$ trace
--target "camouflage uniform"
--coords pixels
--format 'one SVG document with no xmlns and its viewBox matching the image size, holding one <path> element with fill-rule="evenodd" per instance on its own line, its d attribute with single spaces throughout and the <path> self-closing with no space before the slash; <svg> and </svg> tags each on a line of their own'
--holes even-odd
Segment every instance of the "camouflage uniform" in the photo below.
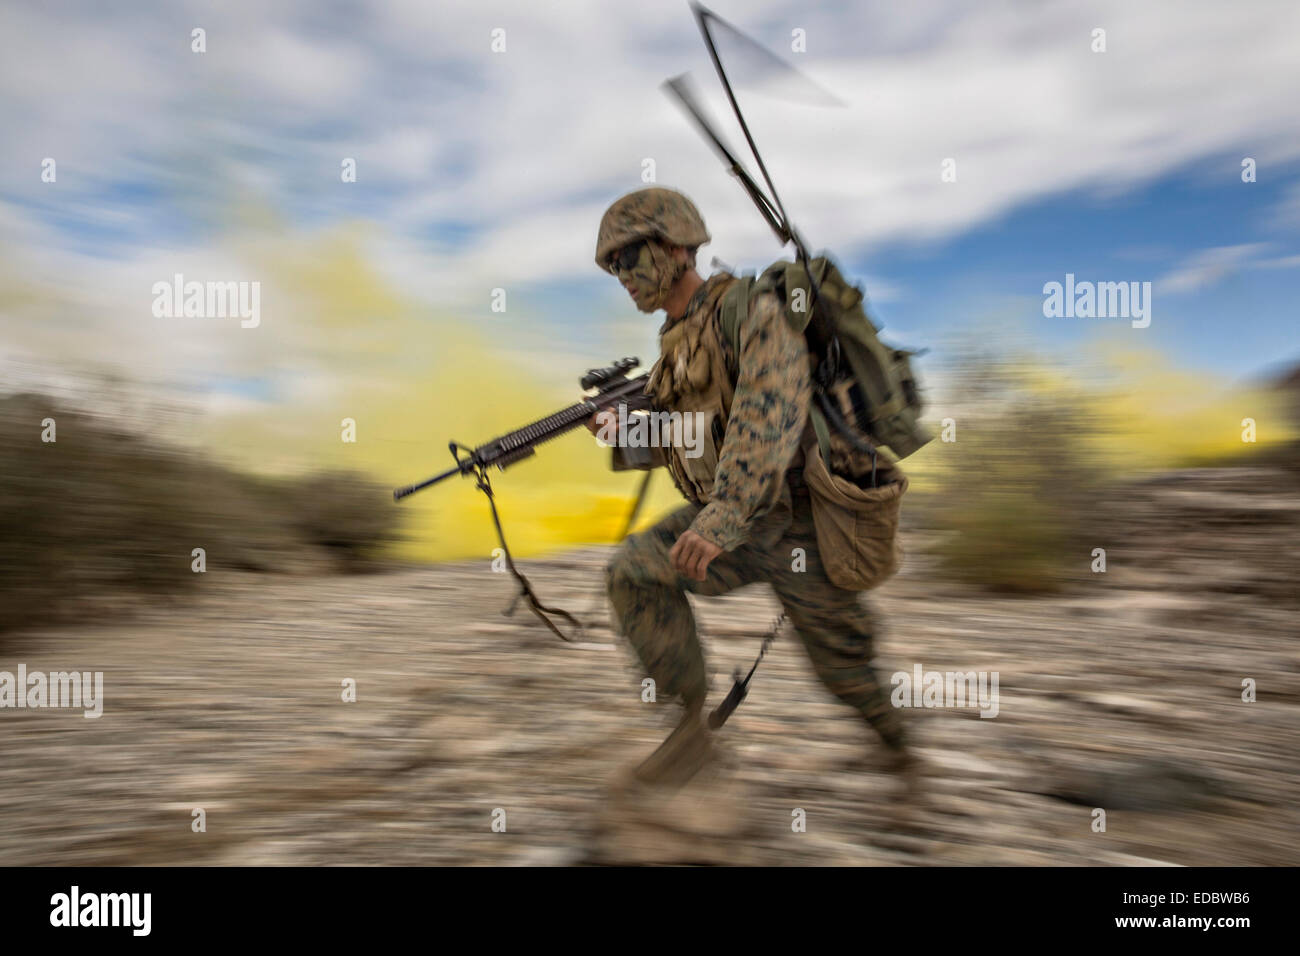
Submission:
<svg viewBox="0 0 1300 956">
<path fill-rule="evenodd" d="M 695 463 L 674 459 L 674 449 L 614 448 L 614 468 L 667 466 L 689 503 L 644 532 L 627 538 L 606 569 L 608 592 L 619 626 L 661 691 L 679 697 L 692 712 L 702 705 L 707 691 L 704 658 L 686 591 L 711 597 L 758 582 L 769 582 L 804 644 L 819 677 L 835 695 L 858 710 L 889 746 L 901 750 L 904 741 L 898 714 L 871 665 L 874 624 L 858 593 L 832 585 L 820 560 L 809 500 L 800 476 L 811 395 L 811 362 L 804 336 L 790 328 L 774 296 L 757 296 L 740 328 L 740 356 L 720 332 L 718 301 L 735 278 L 722 272 L 707 279 L 679 319 L 669 319 L 660 330 L 662 355 L 651 374 L 648 390 L 655 394 L 658 409 L 691 412 L 711 403 L 701 398 L 721 391 L 725 432 L 713 431 L 721 447 Z M 724 550 L 709 565 L 703 583 L 677 574 L 668 555 L 675 542 L 688 528 Z M 803 549 L 805 568 L 796 572 L 794 549 Z M 608 241 L 599 260 L 610 254 Z"/>
</svg>

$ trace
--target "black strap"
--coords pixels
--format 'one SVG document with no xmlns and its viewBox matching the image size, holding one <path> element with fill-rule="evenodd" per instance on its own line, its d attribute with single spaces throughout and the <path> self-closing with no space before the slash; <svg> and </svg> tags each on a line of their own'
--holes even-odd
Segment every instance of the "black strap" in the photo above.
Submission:
<svg viewBox="0 0 1300 956">
<path fill-rule="evenodd" d="M 758 655 L 746 676 L 742 680 L 738 668 L 733 675 L 733 686 L 722 702 L 708 716 L 708 726 L 713 730 L 719 729 L 747 696 L 748 686 L 759 664 L 778 635 L 787 618 L 783 612 L 775 621 L 762 643 Z"/>
<path fill-rule="evenodd" d="M 543 605 L 537 597 L 529 581 L 517 570 L 505 539 L 495 502 L 493 493 L 485 466 L 480 465 L 475 467 L 475 476 L 478 489 L 484 492 L 489 502 L 496 531 L 509 571 L 519 583 L 521 589 L 502 613 L 507 616 L 513 615 L 520 599 L 525 599 L 528 606 L 547 627 L 558 637 L 567 642 L 573 642 L 555 624 L 547 615 L 554 615 L 562 618 L 578 630 L 582 629 L 581 623 L 569 613 L 561 609 Z"/>
<path fill-rule="evenodd" d="M 871 488 L 877 488 L 877 449 L 871 442 L 865 441 L 857 435 L 840 414 L 832 399 L 823 389 L 815 388 L 815 396 L 824 414 L 832 426 L 858 450 L 868 453 L 871 458 L 872 467 L 871 472 Z M 831 465 L 828 460 L 827 467 Z"/>
</svg>

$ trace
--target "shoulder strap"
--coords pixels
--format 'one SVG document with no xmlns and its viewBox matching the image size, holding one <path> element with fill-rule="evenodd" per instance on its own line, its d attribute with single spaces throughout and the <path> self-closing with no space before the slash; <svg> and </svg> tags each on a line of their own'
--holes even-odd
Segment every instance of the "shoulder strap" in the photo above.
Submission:
<svg viewBox="0 0 1300 956">
<path fill-rule="evenodd" d="M 740 352 L 740 326 L 743 320 L 747 316 L 754 278 L 752 275 L 744 275 L 730 286 L 723 298 L 721 309 L 721 329 L 724 339 L 730 343 L 738 359 Z"/>
<path fill-rule="evenodd" d="M 734 283 L 723 298 L 721 310 L 721 334 L 731 343 L 735 356 L 740 357 L 740 327 L 743 320 L 748 314 L 749 305 L 753 295 L 766 291 L 775 291 L 775 275 L 770 268 L 757 282 L 753 275 L 745 275 Z M 820 408 L 814 404 L 808 409 L 823 459 L 829 461 L 830 438 L 828 424 Z M 792 322 L 798 329 L 802 323 Z"/>
</svg>

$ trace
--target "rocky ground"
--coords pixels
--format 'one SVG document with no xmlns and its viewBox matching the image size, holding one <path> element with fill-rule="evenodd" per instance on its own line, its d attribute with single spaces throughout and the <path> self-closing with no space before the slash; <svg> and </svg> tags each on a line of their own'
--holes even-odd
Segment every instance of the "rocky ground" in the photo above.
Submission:
<svg viewBox="0 0 1300 956">
<path fill-rule="evenodd" d="M 0 644 L 0 669 L 104 671 L 104 715 L 89 721 L 78 711 L 0 710 L 0 864 L 420 864 L 713 863 L 790 865 L 1295 864 L 1300 862 L 1300 651 L 1296 639 L 1300 498 L 1288 487 L 1238 470 L 1186 473 L 1150 483 L 1117 507 L 1108 570 L 1083 591 L 1047 599 L 994 598 L 936 581 L 923 532 L 909 533 L 907 569 L 873 597 L 881 615 L 880 669 L 998 672 L 999 713 L 983 720 L 974 709 L 919 709 L 906 714 L 930 770 L 915 800 L 882 768 L 880 749 L 852 713 L 825 694 L 789 632 L 773 646 L 745 702 L 724 730 L 721 762 L 679 792 L 649 791 L 626 785 L 621 770 L 652 750 L 676 719 L 672 704 L 642 702 L 639 671 L 612 633 L 596 588 L 605 548 L 521 564 L 547 603 L 594 612 L 580 643 L 564 645 L 524 611 L 504 617 L 513 582 L 480 562 L 367 576 L 302 578 L 208 573 L 199 600 L 151 607 L 110 625 L 22 632 Z M 747 665 L 778 606 L 764 588 L 696 602 L 719 700 L 734 666 Z M 1245 678 L 1257 681 L 1258 700 L 1242 702 Z M 357 702 L 342 701 L 342 682 L 356 680 Z M 206 813 L 206 833 L 191 830 L 196 807 Z M 1096 808 L 1105 810 L 1106 832 L 1093 831 Z M 497 810 L 504 811 L 505 832 L 492 829 Z"/>
</svg>

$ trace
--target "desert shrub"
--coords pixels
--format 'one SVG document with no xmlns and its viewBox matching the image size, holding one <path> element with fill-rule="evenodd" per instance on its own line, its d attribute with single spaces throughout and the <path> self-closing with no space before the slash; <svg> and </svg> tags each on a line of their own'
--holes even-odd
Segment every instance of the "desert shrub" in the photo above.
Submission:
<svg viewBox="0 0 1300 956">
<path fill-rule="evenodd" d="M 285 483 L 276 489 L 277 511 L 285 517 L 297 536 L 308 545 L 325 549 L 333 556 L 339 569 L 346 571 L 364 571 L 376 566 L 387 547 L 397 540 L 397 515 L 390 490 L 352 472 L 325 472 L 311 475 Z"/>
<path fill-rule="evenodd" d="M 329 474 L 271 481 L 241 473 L 198 453 L 156 443 L 36 395 L 22 394 L 0 399 L 0 630 L 55 620 L 84 597 L 181 592 L 201 579 L 191 569 L 193 548 L 205 549 L 208 572 L 224 569 L 268 571 L 361 570 L 371 566 L 396 533 L 397 514 L 384 490 L 350 474 Z M 43 443 L 41 421 L 55 419 L 58 440 Z"/>
<path fill-rule="evenodd" d="M 1088 572 L 1089 553 L 1096 542 L 1088 537 L 1090 513 L 1094 513 L 1104 484 L 1103 471 L 1094 464 L 1086 442 L 1092 423 L 1085 397 L 1022 361 L 978 356 L 961 363 L 952 384 L 965 409 L 958 424 L 957 441 L 945 446 L 942 474 L 928 503 L 928 515 L 937 527 L 949 532 L 937 549 L 941 570 L 951 577 L 993 591 L 1031 593 L 1055 590 Z"/>
</svg>

